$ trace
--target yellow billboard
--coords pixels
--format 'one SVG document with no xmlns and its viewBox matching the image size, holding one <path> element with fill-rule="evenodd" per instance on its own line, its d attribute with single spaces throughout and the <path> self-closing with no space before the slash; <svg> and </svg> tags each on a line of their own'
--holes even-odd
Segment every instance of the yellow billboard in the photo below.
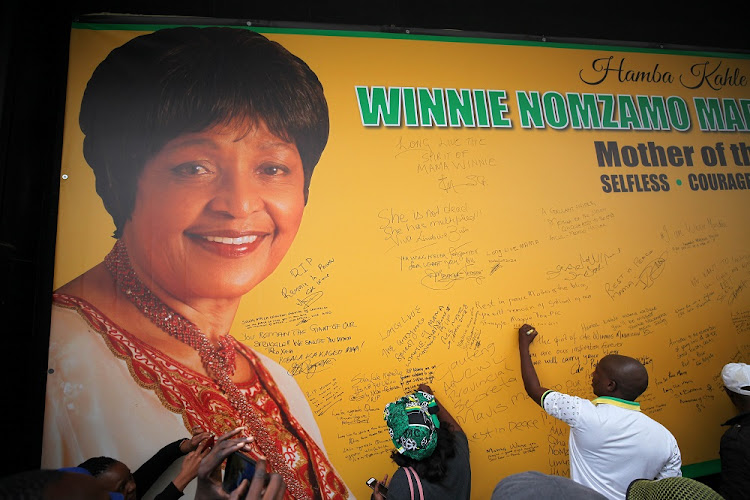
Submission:
<svg viewBox="0 0 750 500">
<path fill-rule="evenodd" d="M 527 469 L 568 476 L 567 425 L 550 417 L 526 396 L 520 374 L 517 329 L 527 322 L 539 331 L 531 352 L 541 380 L 560 392 L 591 398 L 591 373 L 602 355 L 614 352 L 639 359 L 648 370 L 650 385 L 639 401 L 645 413 L 668 428 L 678 441 L 685 467 L 717 460 L 721 424 L 733 413 L 719 374 L 724 363 L 748 360 L 750 235 L 745 227 L 750 183 L 750 61 L 738 55 L 488 39 L 315 30 L 96 25 L 78 24 L 72 28 L 64 135 L 43 459 L 46 467 L 73 466 L 92 456 L 108 455 L 136 469 L 162 445 L 189 435 L 195 425 L 218 435 L 242 423 L 255 438 L 256 451 L 283 472 L 292 497 L 368 498 L 367 478 L 393 472 L 391 440 L 382 415 L 385 405 L 427 383 L 465 431 L 471 452 L 472 498 L 487 498 L 500 478 Z"/>
</svg>

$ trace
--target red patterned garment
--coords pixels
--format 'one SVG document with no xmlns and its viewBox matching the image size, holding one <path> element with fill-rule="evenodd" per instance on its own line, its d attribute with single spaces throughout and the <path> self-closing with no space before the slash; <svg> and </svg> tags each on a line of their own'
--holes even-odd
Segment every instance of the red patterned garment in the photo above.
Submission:
<svg viewBox="0 0 750 500">
<path fill-rule="evenodd" d="M 112 353 L 118 358 L 126 362 L 133 379 L 141 388 L 153 391 L 167 410 L 181 415 L 186 429 L 198 426 L 217 435 L 246 424 L 219 387 L 212 379 L 193 371 L 119 327 L 86 301 L 70 295 L 54 294 L 52 299 L 56 305 L 77 311 L 95 331 L 99 333 Z M 349 497 L 348 490 L 322 450 L 290 412 L 288 403 L 269 372 L 254 352 L 246 346 L 232 338 L 236 352 L 247 360 L 254 371 L 250 379 L 237 384 L 237 386 L 262 419 L 266 430 L 275 444 L 275 450 L 306 490 L 296 495 L 288 489 L 286 499 L 344 499 Z M 253 442 L 253 453 L 256 458 L 265 455 Z"/>
</svg>

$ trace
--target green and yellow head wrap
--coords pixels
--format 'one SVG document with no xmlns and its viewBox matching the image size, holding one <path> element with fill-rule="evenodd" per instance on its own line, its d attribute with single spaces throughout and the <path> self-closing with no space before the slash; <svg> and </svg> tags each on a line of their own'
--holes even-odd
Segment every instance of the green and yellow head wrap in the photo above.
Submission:
<svg viewBox="0 0 750 500">
<path fill-rule="evenodd" d="M 384 418 L 389 429 L 390 436 L 399 453 L 416 460 L 421 460 L 430 456 L 436 448 L 440 423 L 437 417 L 438 407 L 433 395 L 420 391 L 413 394 L 405 396 L 392 403 L 387 404 L 384 411 Z"/>
</svg>

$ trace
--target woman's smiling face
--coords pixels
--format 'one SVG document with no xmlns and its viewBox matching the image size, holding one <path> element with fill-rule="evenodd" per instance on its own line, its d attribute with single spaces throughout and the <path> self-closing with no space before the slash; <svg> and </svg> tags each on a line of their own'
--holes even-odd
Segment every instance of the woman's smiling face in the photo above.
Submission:
<svg viewBox="0 0 750 500">
<path fill-rule="evenodd" d="M 139 179 L 134 210 L 126 224 L 123 237 L 132 263 L 142 279 L 183 301 L 193 298 L 238 298 L 266 278 L 277 266 L 288 250 L 300 225 L 305 204 L 303 166 L 296 146 L 272 134 L 262 121 L 251 127 L 242 121 L 223 126 L 216 126 L 201 132 L 184 134 L 170 141 L 146 163 Z"/>
</svg>

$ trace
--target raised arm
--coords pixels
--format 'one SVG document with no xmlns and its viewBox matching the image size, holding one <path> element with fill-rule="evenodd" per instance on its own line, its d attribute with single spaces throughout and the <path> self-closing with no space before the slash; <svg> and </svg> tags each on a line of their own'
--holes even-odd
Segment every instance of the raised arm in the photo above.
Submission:
<svg viewBox="0 0 750 500">
<path fill-rule="evenodd" d="M 523 324 L 519 329 L 519 346 L 521 373 L 525 389 L 527 393 L 537 404 L 542 405 L 541 398 L 548 389 L 541 386 L 534 366 L 530 354 L 529 347 L 538 333 L 535 328 L 527 324 Z"/>
<path fill-rule="evenodd" d="M 180 439 L 167 445 L 162 448 L 146 462 L 133 472 L 134 481 L 135 481 L 139 498 L 148 491 L 151 487 L 173 462 L 184 455 L 180 446 L 184 439 Z"/>
<path fill-rule="evenodd" d="M 195 427 L 191 438 L 180 439 L 165 446 L 136 470 L 133 474 L 137 487 L 138 498 L 142 497 L 175 460 L 197 449 L 200 443 L 204 441 L 209 437 L 209 433 L 203 432 L 201 428 Z M 180 473 L 156 498 L 172 498 L 176 494 L 180 497 L 185 487 L 197 475 L 197 467 L 200 460 L 191 458 L 187 464 L 183 462 Z M 192 467 L 194 473 L 189 472 Z M 188 465 L 192 462 L 192 466 Z"/>
<path fill-rule="evenodd" d="M 438 411 L 437 415 L 439 420 L 445 423 L 450 427 L 453 432 L 459 432 L 464 433 L 463 429 L 462 429 L 458 423 L 454 418 L 442 404 L 435 397 L 438 407 Z M 429 386 L 425 384 L 420 384 L 418 388 L 419 391 L 425 392 L 434 396 L 434 394 Z"/>
</svg>

